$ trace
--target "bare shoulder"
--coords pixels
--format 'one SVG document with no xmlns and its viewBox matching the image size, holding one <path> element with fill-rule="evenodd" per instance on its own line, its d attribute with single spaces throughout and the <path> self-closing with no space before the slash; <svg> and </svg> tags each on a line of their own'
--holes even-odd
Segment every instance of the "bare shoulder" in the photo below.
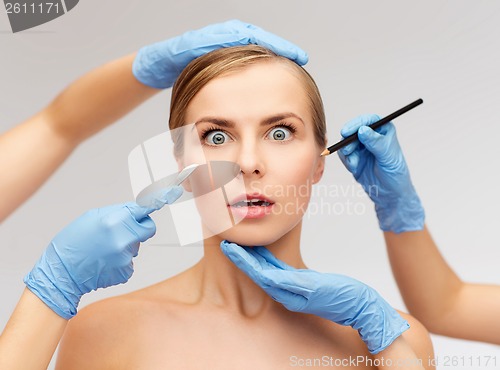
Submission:
<svg viewBox="0 0 500 370">
<path fill-rule="evenodd" d="M 94 303 L 80 310 L 76 316 L 70 320 L 59 347 L 56 369 L 97 369 L 120 368 L 119 344 L 123 344 L 122 340 L 127 337 L 125 333 L 127 329 L 124 319 L 131 315 L 124 304 L 127 300 L 122 297 L 115 297 Z"/>
<path fill-rule="evenodd" d="M 145 336 L 150 337 L 152 330 L 161 330 L 160 325 L 168 326 L 168 322 L 176 321 L 174 317 L 177 311 L 169 298 L 158 299 L 158 289 L 169 290 L 168 279 L 166 282 L 127 294 L 102 300 L 89 305 L 80 310 L 76 316 L 70 320 L 59 347 L 56 369 L 125 369 L 129 367 L 138 348 Z"/>
<path fill-rule="evenodd" d="M 398 311 L 398 312 L 410 325 L 410 329 L 403 333 L 402 335 L 405 340 L 412 348 L 418 358 L 422 359 L 423 363 L 426 364 L 429 358 L 433 359 L 434 355 L 433 345 L 428 331 L 423 324 L 410 314 L 404 312 Z"/>
</svg>

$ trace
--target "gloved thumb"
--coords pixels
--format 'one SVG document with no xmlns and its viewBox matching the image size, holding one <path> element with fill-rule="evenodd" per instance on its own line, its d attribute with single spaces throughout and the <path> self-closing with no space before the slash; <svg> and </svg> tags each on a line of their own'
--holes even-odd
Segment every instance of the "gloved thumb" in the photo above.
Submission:
<svg viewBox="0 0 500 370">
<path fill-rule="evenodd" d="M 365 147 L 369 151 L 378 159 L 382 159 L 383 155 L 387 153 L 387 149 L 389 146 L 389 139 L 384 135 L 378 133 L 369 127 L 365 126 L 361 126 L 358 131 L 358 139 Z"/>
</svg>

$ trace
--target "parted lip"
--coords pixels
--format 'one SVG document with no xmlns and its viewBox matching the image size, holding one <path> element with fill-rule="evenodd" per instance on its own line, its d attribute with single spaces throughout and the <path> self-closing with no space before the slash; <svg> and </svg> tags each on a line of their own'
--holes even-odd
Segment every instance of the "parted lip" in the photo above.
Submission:
<svg viewBox="0 0 500 370">
<path fill-rule="evenodd" d="M 253 193 L 251 194 L 241 194 L 232 199 L 229 204 L 231 206 L 241 201 L 256 199 L 267 202 L 274 205 L 274 201 L 258 193 Z"/>
</svg>

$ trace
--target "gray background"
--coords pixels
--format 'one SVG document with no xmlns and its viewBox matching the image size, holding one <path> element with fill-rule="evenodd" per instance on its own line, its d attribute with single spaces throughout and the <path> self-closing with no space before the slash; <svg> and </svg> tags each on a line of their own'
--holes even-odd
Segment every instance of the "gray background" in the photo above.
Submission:
<svg viewBox="0 0 500 370">
<path fill-rule="evenodd" d="M 444 256 L 464 280 L 499 284 L 498 209 L 500 196 L 497 190 L 500 128 L 496 103 L 500 100 L 499 2 L 493 1 L 274 1 L 154 1 L 85 0 L 64 16 L 30 31 L 12 35 L 5 12 L 0 10 L 0 131 L 6 130 L 38 111 L 75 78 L 103 63 L 136 50 L 143 45 L 212 23 L 237 18 L 253 23 L 293 41 L 309 52 L 310 61 L 306 68 L 315 78 L 322 92 L 327 112 L 330 143 L 337 141 L 342 124 L 358 114 L 372 112 L 385 115 L 422 96 L 425 104 L 397 120 L 398 133 L 416 187 L 426 209 L 428 224 Z M 57 232 L 87 209 L 131 200 L 127 163 L 128 152 L 140 142 L 164 131 L 167 126 L 169 95 L 167 91 L 150 100 L 116 124 L 80 146 L 54 176 L 27 202 L 0 226 L 0 328 L 5 325 L 23 289 L 22 279 Z M 396 307 L 404 308 L 390 271 L 381 234 L 370 202 L 362 195 L 335 154 L 327 158 L 327 169 L 322 181 L 323 186 L 345 189 L 350 195 L 330 200 L 347 208 L 305 219 L 302 250 L 307 264 L 316 270 L 348 274 L 372 285 Z M 145 247 L 136 261 L 136 272 L 128 284 L 85 295 L 81 307 L 102 298 L 131 291 L 169 277 L 195 263 L 201 256 L 201 248 Z M 493 355 L 500 367 L 500 349 L 495 346 L 433 336 L 436 353 L 441 360 L 450 355 Z M 347 203 L 356 204 L 361 214 L 348 214 Z"/>
</svg>

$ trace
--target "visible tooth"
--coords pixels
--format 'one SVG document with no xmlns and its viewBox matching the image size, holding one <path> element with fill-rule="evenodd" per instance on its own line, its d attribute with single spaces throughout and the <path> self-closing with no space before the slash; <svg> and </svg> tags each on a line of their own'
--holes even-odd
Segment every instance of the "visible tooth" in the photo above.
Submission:
<svg viewBox="0 0 500 370">
<path fill-rule="evenodd" d="M 260 206 L 269 206 L 270 204 L 270 202 L 259 200 L 261 199 L 253 198 L 255 199 L 247 200 L 243 200 L 238 202 L 232 205 L 235 207 L 256 206 L 260 201 Z"/>
</svg>

